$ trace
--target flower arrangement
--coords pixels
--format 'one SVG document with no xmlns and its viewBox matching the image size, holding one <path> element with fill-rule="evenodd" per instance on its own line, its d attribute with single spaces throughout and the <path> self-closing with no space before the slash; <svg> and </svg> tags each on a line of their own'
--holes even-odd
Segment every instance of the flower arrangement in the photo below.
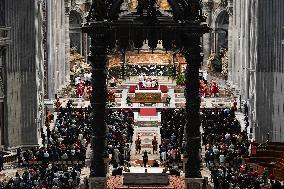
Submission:
<svg viewBox="0 0 284 189">
<path fill-rule="evenodd" d="M 224 51 L 223 55 L 224 54 L 222 58 L 222 70 L 221 74 L 226 81 L 228 77 L 228 52 L 229 51 L 225 50 Z"/>
<path fill-rule="evenodd" d="M 180 74 L 177 76 L 176 83 L 177 85 L 184 86 L 186 81 L 185 75 L 184 74 Z"/>
</svg>

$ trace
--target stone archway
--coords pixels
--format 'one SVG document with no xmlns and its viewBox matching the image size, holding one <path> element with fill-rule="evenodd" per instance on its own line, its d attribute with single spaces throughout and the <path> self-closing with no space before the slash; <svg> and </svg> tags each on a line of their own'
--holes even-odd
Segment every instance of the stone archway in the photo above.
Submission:
<svg viewBox="0 0 284 189">
<path fill-rule="evenodd" d="M 81 14 L 77 11 L 76 10 L 72 10 L 71 9 L 69 18 L 70 30 L 70 48 L 76 48 L 78 53 L 82 54 L 83 51 L 82 38 L 81 24 L 83 23 L 83 18 Z"/>
<path fill-rule="evenodd" d="M 222 48 L 228 49 L 228 38 L 229 20 L 229 13 L 224 9 L 217 11 L 217 13 L 214 19 L 213 20 L 213 32 L 214 46 L 214 50 L 218 55 Z"/>
</svg>

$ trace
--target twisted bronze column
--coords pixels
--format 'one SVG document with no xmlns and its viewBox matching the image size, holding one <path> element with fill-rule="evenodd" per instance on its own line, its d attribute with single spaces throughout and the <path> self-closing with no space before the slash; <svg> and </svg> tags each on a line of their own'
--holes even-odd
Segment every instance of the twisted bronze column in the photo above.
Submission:
<svg viewBox="0 0 284 189">
<path fill-rule="evenodd" d="M 92 64 L 92 85 L 93 91 L 91 99 L 92 113 L 91 122 L 93 131 L 92 146 L 91 170 L 90 177 L 105 177 L 106 173 L 104 160 L 106 152 L 106 126 L 105 122 L 106 112 L 106 105 L 107 87 L 106 83 L 107 77 L 106 65 L 107 57 L 107 45 L 106 40 L 107 34 L 106 29 L 103 25 L 95 28 L 94 33 L 91 34 L 91 54 L 89 58 Z"/>
<path fill-rule="evenodd" d="M 200 128 L 201 123 L 200 120 L 200 106 L 199 83 L 199 68 L 203 58 L 200 53 L 202 52 L 200 44 L 200 33 L 184 33 L 182 39 L 184 48 L 183 53 L 185 57 L 187 62 L 187 66 L 185 74 L 186 80 L 185 96 L 186 100 L 186 118 L 187 122 L 185 126 L 186 144 L 185 157 L 189 158 L 186 164 L 185 178 L 196 178 L 201 177 L 200 168 L 200 151 L 201 147 Z"/>
</svg>

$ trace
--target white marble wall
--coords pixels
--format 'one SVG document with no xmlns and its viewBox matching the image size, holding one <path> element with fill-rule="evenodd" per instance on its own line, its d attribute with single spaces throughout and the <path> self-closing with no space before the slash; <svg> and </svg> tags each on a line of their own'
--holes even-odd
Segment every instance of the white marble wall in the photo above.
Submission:
<svg viewBox="0 0 284 189">
<path fill-rule="evenodd" d="M 274 85 L 273 99 L 275 106 L 274 104 L 274 109 L 272 117 L 273 126 L 272 133 L 272 140 L 277 141 L 284 141 L 284 92 L 283 94 L 284 88 L 284 74 L 282 73 L 275 73 L 273 74 L 274 80 L 273 78 L 274 82 L 273 87 Z"/>
<path fill-rule="evenodd" d="M 249 80 L 247 91 L 248 95 L 247 99 L 250 109 L 250 117 L 249 115 L 250 121 L 250 125 L 253 129 L 254 137 L 255 138 L 256 118 L 256 73 L 257 57 L 258 55 L 257 50 L 258 40 L 257 32 L 258 32 L 257 28 L 258 16 L 257 18 L 258 13 L 257 8 L 258 10 L 258 1 L 254 0 L 250 2 L 249 13 L 251 22 L 249 26 L 249 38 L 250 42 L 249 55 L 249 68 L 250 68 L 247 73 L 249 78 L 248 77 L 248 82 Z"/>
<path fill-rule="evenodd" d="M 258 119 L 258 124 L 265 132 L 269 130 L 272 141 L 280 141 L 284 142 L 283 120 L 284 114 L 284 109 L 283 98 L 284 92 L 283 87 L 284 71 L 283 67 L 284 57 L 284 47 L 282 43 L 284 30 L 284 15 L 283 11 L 284 7 L 284 0 L 270 0 L 272 1 L 259 0 L 258 7 L 258 13 L 259 17 L 258 24 L 258 37 L 259 41 L 258 46 L 258 52 L 257 73 L 265 76 L 269 75 L 271 77 L 264 79 L 260 78 L 257 82 L 257 86 L 267 85 L 267 88 L 263 88 L 263 90 L 257 91 L 257 106 L 264 102 L 268 104 L 266 111 L 266 116 L 269 122 L 268 121 L 267 125 L 262 124 L 263 118 L 261 112 L 257 113 Z M 264 98 L 258 98 L 261 93 L 267 94 Z"/>
<path fill-rule="evenodd" d="M 65 55 L 66 53 L 65 60 L 66 64 L 65 65 L 65 80 L 68 84 L 70 81 L 70 34 L 69 36 L 70 30 L 70 22 L 69 18 L 70 14 L 71 0 L 65 0 Z"/>
<path fill-rule="evenodd" d="M 231 74 L 229 78 L 231 83 L 235 86 L 241 90 L 242 99 L 247 100 L 249 105 L 251 114 L 250 115 L 251 121 L 250 125 L 255 125 L 256 121 L 256 97 L 255 99 L 256 91 L 255 89 L 256 85 L 256 79 L 255 70 L 257 54 L 257 32 L 256 27 L 257 19 L 257 9 L 256 4 L 257 0 L 233 0 L 233 11 L 231 37 L 230 41 L 232 42 L 231 53 Z"/>
<path fill-rule="evenodd" d="M 283 39 L 284 13 L 283 14 L 284 5 L 284 1 L 280 0 L 233 0 L 234 4 L 232 38 L 232 56 L 231 61 L 232 67 L 231 82 L 240 88 L 243 99 L 245 99 L 249 102 L 251 125 L 253 125 L 255 137 L 258 142 L 264 142 L 267 138 L 267 133 L 270 132 L 270 139 L 274 141 L 284 141 L 284 123 L 283 119 L 284 115 L 284 102 L 283 104 L 284 94 L 283 86 L 284 77 L 283 73 L 284 51 L 283 45 L 280 44 Z"/>
<path fill-rule="evenodd" d="M 270 132 L 270 138 L 275 141 L 284 141 L 284 122 L 282 117 L 284 117 L 283 92 L 281 85 L 284 85 L 283 81 L 284 61 L 284 48 L 280 46 L 283 38 L 284 15 L 283 11 L 284 5 L 284 1 L 278 0 L 228 0 L 228 8 L 223 7 L 218 4 L 218 0 L 213 0 L 214 4 L 212 11 L 212 17 L 210 26 L 214 29 L 215 23 L 219 13 L 227 8 L 229 15 L 229 56 L 229 83 L 241 90 L 242 99 L 247 100 L 250 108 L 250 124 L 254 130 L 255 138 L 260 142 L 267 140 L 267 133 Z M 212 38 L 210 43 L 215 44 Z M 208 0 L 203 1 L 208 3 Z M 208 48 L 208 45 L 203 47 Z"/>
<path fill-rule="evenodd" d="M 44 60 L 43 51 L 44 53 L 43 44 L 43 29 L 42 31 L 43 16 L 42 5 L 43 7 L 42 1 L 39 1 L 36 5 L 36 12 L 35 17 L 36 23 L 39 23 L 37 28 L 36 26 L 36 41 L 38 45 L 36 45 L 36 54 L 39 56 L 36 56 L 36 66 L 35 64 L 36 70 L 36 83 L 37 94 L 36 96 L 37 104 L 36 114 L 37 112 L 35 123 L 36 121 L 37 131 L 37 139 L 41 138 L 40 134 L 40 129 L 44 124 L 44 115 L 45 117 L 44 108 Z"/>
<path fill-rule="evenodd" d="M 206 65 L 208 58 L 211 52 L 212 46 L 211 40 L 212 41 L 211 35 L 212 37 L 212 33 L 210 30 L 210 32 L 203 35 L 203 45 L 204 61 L 204 65 Z M 209 27 L 212 27 L 212 11 L 214 3 L 213 0 L 203 0 L 203 12 L 207 17 L 206 23 L 207 22 Z"/>
</svg>

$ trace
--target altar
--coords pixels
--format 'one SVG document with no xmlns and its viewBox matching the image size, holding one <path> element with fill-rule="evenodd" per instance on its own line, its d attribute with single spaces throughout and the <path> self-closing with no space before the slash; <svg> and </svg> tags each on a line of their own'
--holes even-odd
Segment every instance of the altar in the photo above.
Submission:
<svg viewBox="0 0 284 189">
<path fill-rule="evenodd" d="M 153 89 L 155 90 L 151 89 L 142 89 L 140 90 L 135 90 L 135 94 L 140 93 L 162 93 L 161 90 L 156 89 L 158 90 Z"/>
<path fill-rule="evenodd" d="M 149 90 L 135 90 L 135 97 L 134 99 L 136 103 L 158 103 L 162 101 L 162 97 L 161 93 L 162 94 L 161 90 L 153 90 L 147 89 Z"/>
<path fill-rule="evenodd" d="M 168 87 L 165 85 L 160 85 L 157 87 L 141 88 L 136 85 L 131 85 L 133 86 L 129 86 L 129 93 L 136 93 L 136 91 L 160 91 L 162 93 L 167 93 L 168 91 Z"/>
</svg>

